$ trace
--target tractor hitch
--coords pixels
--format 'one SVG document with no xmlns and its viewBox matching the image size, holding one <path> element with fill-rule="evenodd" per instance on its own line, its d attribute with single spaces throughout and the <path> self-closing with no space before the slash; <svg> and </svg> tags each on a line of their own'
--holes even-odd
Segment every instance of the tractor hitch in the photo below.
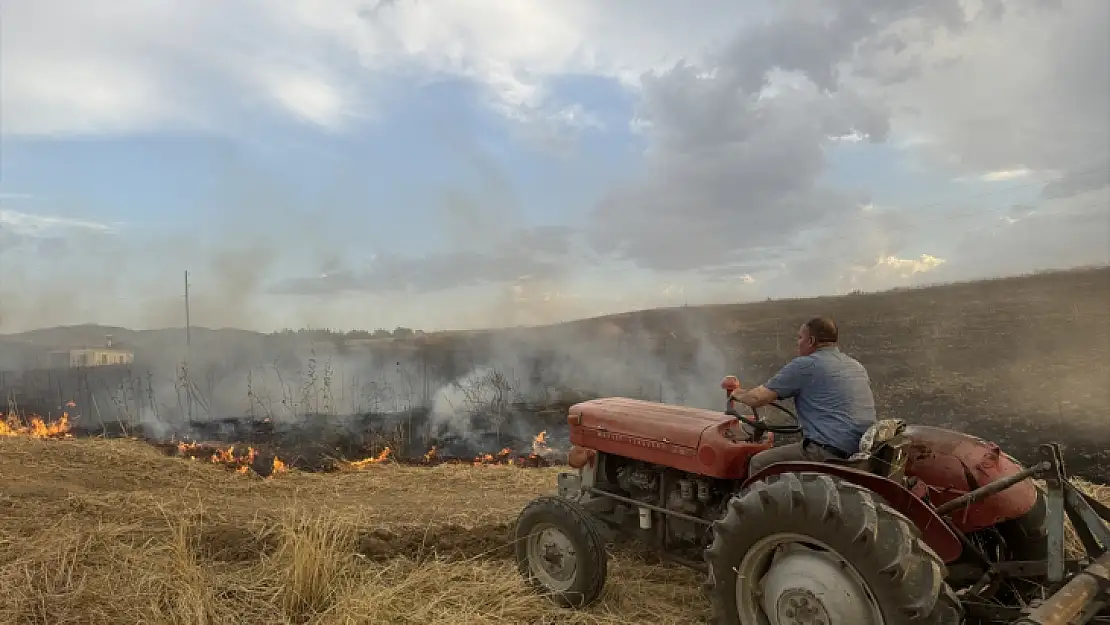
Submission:
<svg viewBox="0 0 1110 625">
<path fill-rule="evenodd" d="M 1047 503 L 1048 541 L 1047 583 L 1057 585 L 1065 580 L 1065 517 L 1070 521 L 1091 562 L 1084 570 L 1074 575 L 1048 598 L 1016 621 L 1013 625 L 1082 625 L 1102 618 L 1097 615 L 1110 603 L 1110 509 L 1081 492 L 1068 480 L 1059 444 L 1047 444 L 1040 447 L 1041 465 L 1048 464 L 1048 469 L 1040 474 L 1046 481 Z"/>
<path fill-rule="evenodd" d="M 1110 508 L 1082 492 L 1069 481 L 1059 445 L 1053 443 L 1039 446 L 1039 462 L 1027 469 L 985 485 L 935 508 L 935 512 L 951 526 L 950 518 L 954 513 L 1030 478 L 1039 478 L 1045 481 L 1047 539 L 1047 558 L 1043 561 L 1013 561 L 993 562 L 976 549 L 987 568 L 984 578 L 963 595 L 968 615 L 993 623 L 1007 622 L 1013 625 L 1061 625 L 1110 624 L 1110 619 L 1103 611 L 1110 603 Z M 992 585 L 1002 578 L 1038 579 L 1052 593 L 1047 598 L 1023 608 L 1005 608 L 977 600 L 978 590 Z M 1065 546 L 1065 518 L 1070 522 L 1085 551 L 1083 560 L 1067 560 Z M 963 536 L 965 546 L 972 546 Z"/>
<path fill-rule="evenodd" d="M 1110 589 L 1110 552 L 1107 552 L 1083 571 L 1076 575 L 1047 600 L 1031 610 L 1029 614 L 1015 621 L 1013 625 L 1067 625 L 1089 623 L 1106 606 L 1108 599 L 1106 594 Z"/>
<path fill-rule="evenodd" d="M 1052 443 L 1039 446 L 1040 463 L 1025 471 L 1045 480 L 1046 485 L 1048 557 L 1045 563 L 1028 563 L 1044 565 L 1044 581 L 1055 590 L 1047 599 L 1027 609 L 1012 625 L 1082 625 L 1092 623 L 1110 623 L 1110 618 L 1099 616 L 1110 602 L 1110 509 L 1079 490 L 1068 478 L 1059 444 Z M 1069 520 L 1086 553 L 1088 566 L 1067 578 L 1070 561 L 1066 561 L 1065 542 L 1065 517 Z M 992 483 L 960 498 L 971 500 L 985 496 L 969 497 L 996 485 Z M 949 512 L 962 506 L 955 505 L 959 499 L 948 503 Z M 996 483 L 1013 481 L 1014 476 Z M 1001 486 L 995 493 L 1008 486 Z"/>
</svg>

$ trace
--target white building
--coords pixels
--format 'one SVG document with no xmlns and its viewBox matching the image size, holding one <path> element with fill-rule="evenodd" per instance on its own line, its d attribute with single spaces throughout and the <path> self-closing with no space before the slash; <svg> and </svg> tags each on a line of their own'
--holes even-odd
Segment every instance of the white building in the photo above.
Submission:
<svg viewBox="0 0 1110 625">
<path fill-rule="evenodd" d="M 82 367 L 130 364 L 134 362 L 134 354 L 132 350 L 119 347 L 113 345 L 112 336 L 107 336 L 106 345 L 99 347 L 81 347 L 52 351 L 48 356 L 48 367 L 53 368 Z"/>
</svg>

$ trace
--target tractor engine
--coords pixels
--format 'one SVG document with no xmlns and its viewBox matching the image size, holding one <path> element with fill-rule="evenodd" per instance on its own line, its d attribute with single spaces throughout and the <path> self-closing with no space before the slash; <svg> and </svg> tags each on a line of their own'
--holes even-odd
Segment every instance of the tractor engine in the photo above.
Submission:
<svg viewBox="0 0 1110 625">
<path fill-rule="evenodd" d="M 728 483 L 641 461 L 625 460 L 610 473 L 618 487 L 631 499 L 667 509 L 683 515 L 712 521 L 722 516 L 729 494 Z M 617 509 L 621 524 L 638 525 L 640 532 L 649 532 L 669 550 L 701 549 L 707 546 L 710 538 L 709 526 L 673 515 L 665 515 L 647 508 L 633 509 L 629 504 Z M 605 456 L 609 462 L 617 459 L 611 456 Z"/>
</svg>

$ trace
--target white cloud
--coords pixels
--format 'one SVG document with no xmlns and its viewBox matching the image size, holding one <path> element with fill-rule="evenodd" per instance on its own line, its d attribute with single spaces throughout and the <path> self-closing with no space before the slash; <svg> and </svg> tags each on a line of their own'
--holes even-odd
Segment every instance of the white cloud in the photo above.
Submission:
<svg viewBox="0 0 1110 625">
<path fill-rule="evenodd" d="M 259 97 L 259 88 L 296 117 L 330 128 L 347 112 L 367 106 L 374 81 L 384 75 L 413 70 L 464 77 L 485 86 L 493 106 L 511 118 L 580 124 L 585 114 L 550 102 L 550 78 L 583 73 L 626 79 L 674 58 L 695 56 L 706 42 L 736 26 L 744 11 L 718 0 L 700 0 L 677 7 L 665 2 L 601 4 L 585 0 L 538 4 L 525 0 L 426 0 L 419 2 L 360 0 L 264 2 L 257 0 L 170 0 L 158 3 L 118 0 L 107 9 L 76 0 L 38 0 L 5 5 L 2 32 L 5 75 L 3 132 L 17 134 L 112 133 L 160 128 L 217 130 L 235 125 L 236 110 Z M 676 21 L 679 16 L 732 6 L 730 19 Z"/>
<path fill-rule="evenodd" d="M 845 134 L 827 137 L 832 141 L 849 143 L 857 143 L 868 139 L 868 135 L 853 130 L 853 132 Z"/>
<path fill-rule="evenodd" d="M 19 235 L 31 237 L 52 236 L 69 232 L 95 232 L 105 234 L 116 233 L 119 224 L 109 224 L 86 220 L 50 215 L 41 215 L 22 212 L 9 209 L 0 209 L 0 229 L 4 229 Z"/>
<path fill-rule="evenodd" d="M 922 282 L 922 275 L 932 272 L 947 262 L 945 260 L 928 254 L 922 254 L 917 258 L 900 258 L 894 255 L 881 256 L 872 263 L 851 266 L 836 281 L 836 291 L 842 293 L 852 290 L 869 290 L 884 289 Z"/>
<path fill-rule="evenodd" d="M 341 123 L 346 113 L 346 104 L 341 96 L 332 86 L 317 78 L 308 76 L 275 76 L 271 89 L 275 98 L 290 111 L 310 122 L 326 128 L 336 127 Z"/>
<path fill-rule="evenodd" d="M 878 76 L 866 79 L 868 95 L 885 98 L 898 111 L 895 135 L 905 142 L 928 138 L 912 148 L 932 168 L 991 181 L 1010 180 L 1023 175 L 1028 178 L 1050 171 L 1066 174 L 1110 166 L 1110 125 L 1105 111 L 1110 110 L 1110 91 L 1105 87 L 1110 81 L 1110 3 L 1098 1 L 1043 2 L 1035 0 L 1015 0 L 1003 3 L 982 3 L 997 8 L 997 14 L 981 13 L 961 28 L 909 47 L 878 65 Z M 895 75 L 912 63 L 917 67 L 905 80 L 881 80 L 885 74 Z"/>
<path fill-rule="evenodd" d="M 889 269 L 901 278 L 909 277 L 915 274 L 929 271 L 938 267 L 947 261 L 928 254 L 921 254 L 919 258 L 915 259 L 902 259 L 892 255 L 879 260 L 873 270 Z"/>
<path fill-rule="evenodd" d="M 581 128 L 604 128 L 603 124 L 596 115 L 586 110 L 579 104 L 574 104 L 563 108 L 556 111 L 549 116 L 550 119 L 568 127 Z"/>
<path fill-rule="evenodd" d="M 1013 180 L 1023 178 L 1028 176 L 1032 173 L 1029 169 L 1021 168 L 1016 169 L 995 171 L 984 174 L 979 178 L 986 182 L 996 182 Z"/>
<path fill-rule="evenodd" d="M 4 66 L 0 127 L 4 133 L 43 135 L 169 131 L 235 132 L 242 120 L 262 109 L 338 133 L 366 118 L 392 80 L 417 83 L 447 75 L 477 85 L 491 108 L 513 121 L 565 129 L 601 127 L 601 116 L 557 87 L 562 79 L 589 76 L 617 80 L 637 101 L 629 124 L 646 146 L 644 167 L 613 184 L 597 207 L 572 207 L 582 230 L 535 236 L 518 217 L 511 183 L 496 179 L 451 207 L 469 227 L 437 220 L 446 241 L 439 256 L 407 257 L 383 251 L 373 262 L 351 261 L 325 240 L 307 281 L 292 280 L 291 290 L 331 296 L 332 292 L 390 293 L 389 314 L 430 322 L 432 311 L 448 316 L 447 296 L 474 301 L 476 292 L 491 293 L 503 321 L 542 320 L 689 297 L 691 302 L 765 295 L 797 295 L 840 287 L 883 288 L 925 279 L 953 278 L 1105 257 L 1105 195 L 1092 196 L 1110 182 L 1106 147 L 1110 144 L 1107 31 L 1110 2 L 1018 0 L 977 3 L 997 11 L 975 10 L 961 0 L 825 0 L 816 12 L 808 0 L 769 2 L 635 0 L 536 2 L 528 0 L 287 0 L 119 0 L 98 4 L 69 0 L 6 3 L 0 34 Z M 919 171 L 953 180 L 1046 187 L 1043 194 L 1014 209 L 976 200 L 918 215 L 869 196 L 886 181 L 870 180 L 848 187 L 830 177 L 833 154 L 866 142 L 891 145 Z M 109 232 L 117 226 L 3 210 L 0 222 L 6 233 Z M 175 266 L 206 259 L 197 251 L 160 262 Z M 1101 198 L 1103 212 L 1059 209 L 1091 204 Z M 346 314 L 357 320 L 370 307 L 351 304 Z M 478 220 L 463 205 L 481 206 Z M 422 300 L 428 290 L 449 295 Z"/>
<path fill-rule="evenodd" d="M 14 60 L 5 52 L 4 88 L 0 95 L 3 130 L 4 134 L 109 134 L 151 128 L 174 120 L 178 123 L 189 115 L 171 100 L 164 97 L 157 80 L 153 80 L 131 67 L 93 59 L 37 59 L 24 62 L 17 56 Z"/>
<path fill-rule="evenodd" d="M 683 285 L 671 284 L 665 284 L 660 291 L 660 293 L 664 298 L 669 299 L 682 296 L 685 292 L 685 288 Z"/>
</svg>

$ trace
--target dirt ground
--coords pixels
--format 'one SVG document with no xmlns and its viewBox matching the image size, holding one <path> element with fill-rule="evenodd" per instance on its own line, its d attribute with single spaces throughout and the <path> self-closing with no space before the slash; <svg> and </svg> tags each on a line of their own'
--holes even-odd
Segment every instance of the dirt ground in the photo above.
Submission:
<svg viewBox="0 0 1110 625">
<path fill-rule="evenodd" d="M 529 498 L 554 490 L 556 469 L 451 465 L 423 468 L 384 464 L 334 474 L 282 473 L 268 479 L 233 472 L 214 464 L 168 457 L 138 441 L 83 439 L 44 440 L 0 436 L 0 623 L 38 624 L 315 625 L 481 623 L 531 624 L 704 623 L 706 604 L 699 591 L 700 576 L 678 567 L 652 564 L 632 554 L 614 556 L 604 600 L 585 612 L 560 611 L 532 593 L 519 579 L 507 548 L 510 524 Z M 1101 500 L 1110 500 L 1110 487 L 1092 487 Z"/>
</svg>

